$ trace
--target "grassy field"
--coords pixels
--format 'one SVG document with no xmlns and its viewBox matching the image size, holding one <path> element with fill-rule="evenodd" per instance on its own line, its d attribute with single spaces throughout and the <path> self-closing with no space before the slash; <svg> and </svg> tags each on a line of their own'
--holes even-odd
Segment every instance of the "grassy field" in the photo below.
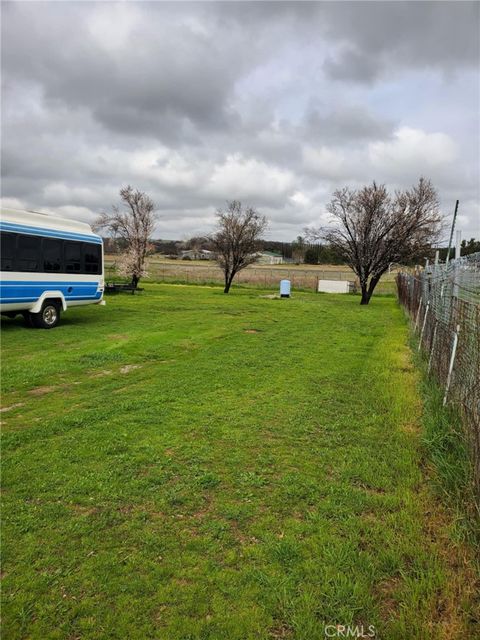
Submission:
<svg viewBox="0 0 480 640">
<path fill-rule="evenodd" d="M 256 288 L 278 288 L 281 279 L 290 279 L 294 288 L 310 291 L 316 291 L 318 279 L 346 280 L 355 281 L 356 277 L 352 270 L 346 265 L 337 265 L 325 264 L 319 265 L 293 264 L 268 265 L 256 263 L 237 273 L 235 283 L 244 286 L 252 286 Z M 224 277 L 220 268 L 212 261 L 189 261 L 168 259 L 156 254 L 148 259 L 148 281 L 155 282 L 182 283 L 191 284 L 208 284 L 223 283 Z M 384 274 L 376 288 L 376 293 L 389 294 L 395 293 L 396 289 L 395 283 L 396 271 Z M 119 256 L 107 255 L 105 259 L 107 280 L 116 279 L 115 263 Z"/>
<path fill-rule="evenodd" d="M 50 331 L 26 329 L 19 319 L 3 322 L 3 542 L 3 638 L 14 639 L 223 640 L 324 639 L 335 624 L 374 627 L 377 639 L 432 639 L 479 638 L 476 579 L 471 550 L 458 536 L 452 515 L 432 490 L 431 470 L 425 466 L 420 432 L 421 406 L 417 373 L 411 363 L 406 320 L 393 297 L 374 298 L 370 306 L 360 308 L 357 297 L 296 293 L 291 300 L 271 299 L 252 289 L 236 289 L 227 297 L 218 288 L 147 284 L 143 295 L 108 297 L 106 306 L 68 311 L 59 327 Z"/>
</svg>

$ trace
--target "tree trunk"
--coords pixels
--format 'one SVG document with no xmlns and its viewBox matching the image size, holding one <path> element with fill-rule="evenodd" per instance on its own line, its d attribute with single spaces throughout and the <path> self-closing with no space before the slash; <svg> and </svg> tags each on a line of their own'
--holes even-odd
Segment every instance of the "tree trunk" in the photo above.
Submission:
<svg viewBox="0 0 480 640">
<path fill-rule="evenodd" d="M 361 300 L 360 304 L 362 305 L 366 305 L 369 303 L 370 297 L 368 290 L 366 285 L 362 285 L 361 288 L 362 295 L 361 296 Z"/>
<path fill-rule="evenodd" d="M 137 287 L 139 280 L 138 276 L 134 274 L 133 276 L 132 274 L 132 279 L 131 284 L 133 288 L 132 289 L 132 295 L 134 294 L 135 290 Z"/>
<path fill-rule="evenodd" d="M 228 272 L 225 272 L 225 283 L 224 292 L 226 295 L 229 291 L 231 283 Z"/>
<path fill-rule="evenodd" d="M 379 281 L 380 277 L 372 277 L 368 286 L 366 282 L 361 284 L 362 297 L 361 298 L 361 305 L 368 305 L 374 290 Z"/>
<path fill-rule="evenodd" d="M 233 273 L 229 275 L 226 274 L 225 277 L 225 284 L 224 293 L 228 293 L 230 289 L 235 273 Z"/>
<path fill-rule="evenodd" d="M 368 279 L 364 279 L 366 280 L 360 280 L 361 294 L 361 300 L 360 304 L 363 305 L 367 305 L 369 302 L 368 290 L 367 283 Z"/>
</svg>

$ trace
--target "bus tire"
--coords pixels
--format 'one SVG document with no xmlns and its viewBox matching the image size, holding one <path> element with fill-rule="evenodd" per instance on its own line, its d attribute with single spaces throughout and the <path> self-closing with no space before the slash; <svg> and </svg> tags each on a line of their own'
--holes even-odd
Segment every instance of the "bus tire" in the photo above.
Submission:
<svg viewBox="0 0 480 640">
<path fill-rule="evenodd" d="M 55 301 L 46 300 L 43 304 L 40 313 L 30 313 L 32 320 L 33 326 L 37 328 L 50 329 L 58 325 L 60 318 L 60 307 Z"/>
</svg>

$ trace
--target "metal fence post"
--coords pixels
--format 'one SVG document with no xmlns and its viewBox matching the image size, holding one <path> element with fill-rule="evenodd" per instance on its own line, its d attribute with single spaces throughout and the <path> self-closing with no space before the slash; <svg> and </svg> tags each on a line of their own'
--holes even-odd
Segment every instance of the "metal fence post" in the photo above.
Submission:
<svg viewBox="0 0 480 640">
<path fill-rule="evenodd" d="M 422 305 L 422 298 L 421 296 L 417 312 L 415 323 L 414 328 L 415 332 L 416 331 L 418 327 L 418 322 Z"/>
<path fill-rule="evenodd" d="M 447 397 L 451 382 L 452 376 L 455 357 L 457 348 L 458 340 L 458 336 L 460 329 L 460 325 L 457 324 L 453 342 L 451 355 L 450 359 L 448 375 L 446 385 L 445 392 L 443 400 L 444 407 L 447 401 Z"/>
<path fill-rule="evenodd" d="M 433 357 L 434 352 L 437 333 L 438 322 L 435 322 L 432 340 L 430 355 L 429 360 L 427 373 L 429 374 L 430 373 Z"/>
<path fill-rule="evenodd" d="M 422 328 L 419 341 L 418 351 L 422 350 L 421 349 L 423 337 L 427 319 L 430 303 L 430 301 L 428 301 L 426 307 L 425 313 L 423 321 Z"/>
</svg>

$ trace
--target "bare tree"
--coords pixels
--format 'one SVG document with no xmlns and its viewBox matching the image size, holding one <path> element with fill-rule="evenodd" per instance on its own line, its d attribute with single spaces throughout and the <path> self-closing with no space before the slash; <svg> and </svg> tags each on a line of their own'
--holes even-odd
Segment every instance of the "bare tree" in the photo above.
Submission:
<svg viewBox="0 0 480 640">
<path fill-rule="evenodd" d="M 154 215 L 155 205 L 151 198 L 145 193 L 128 186 L 119 191 L 124 209 L 116 206 L 112 206 L 112 213 L 101 213 L 95 224 L 96 229 L 105 229 L 115 238 L 121 239 L 125 245 L 125 249 L 120 261 L 120 267 L 122 274 L 130 276 L 132 286 L 136 287 L 141 277 L 145 276 L 145 260 L 152 247 L 148 242 L 154 229 L 155 219 Z"/>
<path fill-rule="evenodd" d="M 216 254 L 217 262 L 224 272 L 225 284 L 224 293 L 228 293 L 235 275 L 240 271 L 257 260 L 256 253 L 258 249 L 260 239 L 268 224 L 266 217 L 262 216 L 252 207 L 243 207 L 240 201 L 234 200 L 227 203 L 226 210 L 218 210 L 217 215 L 217 230 L 211 237 L 212 247 Z"/>
<path fill-rule="evenodd" d="M 311 239 L 324 238 L 344 259 L 358 277 L 362 293 L 361 304 L 368 304 L 373 292 L 381 277 L 388 270 L 390 263 L 404 263 L 414 256 L 426 251 L 434 242 L 438 240 L 443 228 L 437 194 L 431 182 L 424 178 L 420 178 L 418 184 L 408 190 L 395 192 L 393 197 L 388 194 L 386 187 L 375 183 L 356 191 L 345 188 L 335 191 L 327 209 L 336 223 L 336 227 L 316 230 L 308 229 L 304 230 Z"/>
<path fill-rule="evenodd" d="M 292 256 L 297 265 L 303 262 L 307 248 L 303 237 L 299 235 L 296 240 L 292 242 Z"/>
</svg>

